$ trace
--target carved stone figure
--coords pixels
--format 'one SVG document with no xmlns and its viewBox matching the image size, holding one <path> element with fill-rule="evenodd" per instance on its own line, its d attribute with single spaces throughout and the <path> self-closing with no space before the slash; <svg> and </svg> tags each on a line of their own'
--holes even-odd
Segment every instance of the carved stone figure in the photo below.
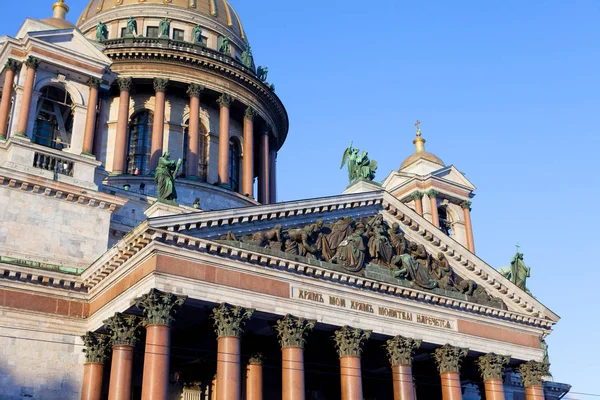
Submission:
<svg viewBox="0 0 600 400">
<path fill-rule="evenodd" d="M 341 169 L 347 164 L 348 169 L 349 183 L 350 185 L 359 180 L 372 181 L 375 176 L 375 172 L 377 168 L 377 162 L 369 159 L 367 150 L 359 154 L 359 149 L 353 147 L 352 141 L 347 149 L 344 152 L 340 169 Z"/>
<path fill-rule="evenodd" d="M 526 286 L 526 282 L 528 277 L 530 277 L 530 268 L 523 261 L 523 253 L 517 251 L 517 252 L 511 261 L 510 267 L 503 267 L 498 270 L 503 276 L 513 282 L 516 286 L 530 294 L 532 294 Z"/>
<path fill-rule="evenodd" d="M 243 53 L 242 51 L 241 60 L 243 65 L 248 68 L 252 68 L 253 62 L 253 56 L 251 48 L 249 42 L 246 49 Z"/>
<path fill-rule="evenodd" d="M 220 36 L 218 40 L 218 51 L 229 55 L 231 54 L 230 47 L 230 39 L 226 36 Z"/>
<path fill-rule="evenodd" d="M 257 69 L 257 76 L 260 81 L 265 82 L 267 81 L 268 73 L 268 67 L 264 67 L 260 66 Z"/>
<path fill-rule="evenodd" d="M 281 225 L 277 224 L 274 228 L 270 229 L 271 230 L 257 232 L 252 235 L 252 241 L 257 243 L 258 245 L 262 245 L 266 244 L 270 242 L 277 242 L 282 243 Z"/>
<path fill-rule="evenodd" d="M 364 226 L 357 226 L 356 230 L 352 233 L 338 245 L 334 256 L 331 260 L 331 262 L 337 263 L 347 270 L 354 272 L 360 271 L 363 267 L 365 262 L 365 251 L 366 249 L 363 236 L 364 230 Z"/>
<path fill-rule="evenodd" d="M 194 27 L 191 34 L 192 35 L 193 43 L 204 45 L 202 34 L 203 31 L 200 25 L 199 24 Z"/>
<path fill-rule="evenodd" d="M 108 38 L 108 30 L 106 24 L 103 23 L 99 21 L 96 27 L 96 41 L 100 41 L 107 40 Z"/>
<path fill-rule="evenodd" d="M 314 235 L 322 229 L 323 223 L 323 219 L 318 219 L 315 224 L 308 225 L 303 228 L 297 229 L 288 230 L 289 240 L 295 243 L 298 250 L 298 255 L 312 257 L 318 252 L 318 248 L 312 244 L 314 239 Z"/>
<path fill-rule="evenodd" d="M 157 185 L 158 201 L 176 202 L 177 196 L 175 188 L 175 179 L 182 165 L 182 161 L 180 158 L 177 162 L 170 160 L 170 152 L 165 151 L 159 159 L 158 165 L 155 171 L 155 181 Z"/>
<path fill-rule="evenodd" d="M 346 216 L 334 223 L 331 233 L 328 235 L 327 239 L 329 246 L 333 251 L 337 248 L 342 241 L 352 233 L 352 221 L 350 217 Z"/>
<path fill-rule="evenodd" d="M 390 239 L 390 242 L 396 255 L 404 254 L 407 252 L 408 244 L 407 240 L 406 240 L 403 232 L 401 231 L 398 223 L 394 222 L 387 232 Z"/>
<path fill-rule="evenodd" d="M 432 289 L 438 286 L 437 281 L 433 280 L 425 267 L 418 262 L 409 254 L 400 254 L 402 255 L 397 255 L 392 258 L 393 271 L 395 276 L 401 279 L 406 279 L 416 286 L 425 289 Z"/>
<path fill-rule="evenodd" d="M 389 264 L 393 255 L 393 249 L 388 239 L 385 235 L 386 230 L 383 224 L 383 214 L 378 214 L 367 222 L 368 247 L 370 256 L 373 262 L 379 264 Z"/>
<path fill-rule="evenodd" d="M 170 22 L 166 16 L 164 19 L 160 21 L 159 26 L 159 37 L 162 38 L 169 38 L 170 36 Z"/>
<path fill-rule="evenodd" d="M 127 22 L 125 36 L 129 36 L 129 37 L 138 35 L 137 34 L 137 22 L 130 16 Z"/>
</svg>

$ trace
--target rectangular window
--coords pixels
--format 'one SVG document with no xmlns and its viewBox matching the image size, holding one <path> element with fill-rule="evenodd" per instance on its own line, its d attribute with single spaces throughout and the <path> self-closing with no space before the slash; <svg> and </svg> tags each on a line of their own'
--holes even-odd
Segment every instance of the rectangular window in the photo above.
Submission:
<svg viewBox="0 0 600 400">
<path fill-rule="evenodd" d="M 180 41 L 184 41 L 184 30 L 178 29 L 173 29 L 173 40 Z"/>
<path fill-rule="evenodd" d="M 126 35 L 127 28 L 126 27 L 122 27 L 124 28 L 121 28 L 120 37 L 125 37 Z"/>
<path fill-rule="evenodd" d="M 157 38 L 158 36 L 159 31 L 158 27 L 147 27 L 146 37 L 151 38 Z"/>
</svg>

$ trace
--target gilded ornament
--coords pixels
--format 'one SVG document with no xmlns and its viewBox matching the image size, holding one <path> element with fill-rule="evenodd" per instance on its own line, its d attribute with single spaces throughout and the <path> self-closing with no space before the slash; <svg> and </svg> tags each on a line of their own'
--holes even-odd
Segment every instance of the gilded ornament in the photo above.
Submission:
<svg viewBox="0 0 600 400">
<path fill-rule="evenodd" d="M 522 379 L 524 387 L 537 386 L 542 385 L 544 377 L 549 375 L 549 363 L 533 361 L 528 361 L 528 362 L 521 364 L 518 369 Z"/>
<path fill-rule="evenodd" d="M 457 347 L 447 344 L 439 348 L 435 349 L 434 356 L 438 366 L 439 373 L 452 372 L 460 372 L 461 363 L 463 358 L 468 354 L 468 349 L 466 348 Z"/>
<path fill-rule="evenodd" d="M 280 344 L 282 348 L 289 347 L 299 347 L 304 348 L 305 340 L 304 336 L 306 335 L 308 331 L 312 330 L 316 324 L 316 320 L 307 320 L 303 318 L 297 318 L 287 314 L 284 318 L 277 321 L 275 328 L 278 334 Z"/>
<path fill-rule="evenodd" d="M 412 365 L 414 352 L 421 346 L 422 341 L 401 336 L 397 336 L 387 341 L 385 347 L 387 351 L 390 362 L 392 366 L 405 365 Z"/>
<path fill-rule="evenodd" d="M 511 356 L 498 355 L 493 353 L 489 353 L 485 355 L 478 358 L 476 362 L 479 368 L 481 374 L 484 381 L 491 379 L 503 379 L 503 370 L 510 360 Z"/>
<path fill-rule="evenodd" d="M 87 332 L 85 335 L 81 336 L 83 342 L 85 347 L 82 351 L 85 353 L 87 363 L 104 363 L 108 357 L 110 344 L 110 337 L 106 335 L 103 335 L 91 332 Z"/>
<path fill-rule="evenodd" d="M 348 356 L 356 356 L 360 357 L 362 353 L 362 349 L 361 347 L 364 341 L 368 340 L 372 332 L 371 330 L 364 330 L 347 326 L 343 326 L 343 327 L 335 331 L 333 338 L 335 342 L 339 357 Z"/>
<path fill-rule="evenodd" d="M 154 289 L 153 288 L 150 292 L 138 298 L 134 299 L 133 304 L 138 308 L 144 312 L 148 325 L 166 325 L 170 326 L 174 319 L 173 315 L 178 307 L 182 306 L 187 298 L 187 296 L 177 296 L 171 293 L 167 293 Z"/>
<path fill-rule="evenodd" d="M 145 325 L 145 322 L 141 319 L 134 316 L 117 313 L 114 316 L 109 318 L 103 322 L 105 328 L 109 333 L 113 345 L 127 345 L 134 346 L 137 340 L 139 333 L 139 328 Z"/>
<path fill-rule="evenodd" d="M 213 309 L 212 317 L 214 320 L 214 326 L 216 331 L 217 337 L 240 337 L 243 331 L 242 328 L 246 320 L 250 319 L 254 312 L 254 309 L 248 309 L 238 306 L 231 306 L 223 303 Z"/>
</svg>

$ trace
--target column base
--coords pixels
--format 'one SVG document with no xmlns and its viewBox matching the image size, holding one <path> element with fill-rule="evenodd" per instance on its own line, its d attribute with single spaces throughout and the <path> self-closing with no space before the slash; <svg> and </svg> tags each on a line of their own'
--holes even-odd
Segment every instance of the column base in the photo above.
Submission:
<svg viewBox="0 0 600 400">
<path fill-rule="evenodd" d="M 30 140 L 28 136 L 24 133 L 17 133 L 13 136 L 16 137 Z"/>
</svg>

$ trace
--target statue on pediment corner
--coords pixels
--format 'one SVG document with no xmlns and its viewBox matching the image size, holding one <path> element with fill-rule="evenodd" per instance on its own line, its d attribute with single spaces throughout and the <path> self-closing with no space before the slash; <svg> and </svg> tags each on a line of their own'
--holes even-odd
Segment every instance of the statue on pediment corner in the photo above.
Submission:
<svg viewBox="0 0 600 400">
<path fill-rule="evenodd" d="M 525 264 L 523 260 L 524 254 L 518 251 L 513 257 L 510 264 L 510 267 L 503 267 L 498 270 L 504 277 L 508 279 L 518 287 L 526 292 L 531 295 L 531 293 L 526 286 L 527 278 L 529 278 L 531 269 Z"/>
</svg>

